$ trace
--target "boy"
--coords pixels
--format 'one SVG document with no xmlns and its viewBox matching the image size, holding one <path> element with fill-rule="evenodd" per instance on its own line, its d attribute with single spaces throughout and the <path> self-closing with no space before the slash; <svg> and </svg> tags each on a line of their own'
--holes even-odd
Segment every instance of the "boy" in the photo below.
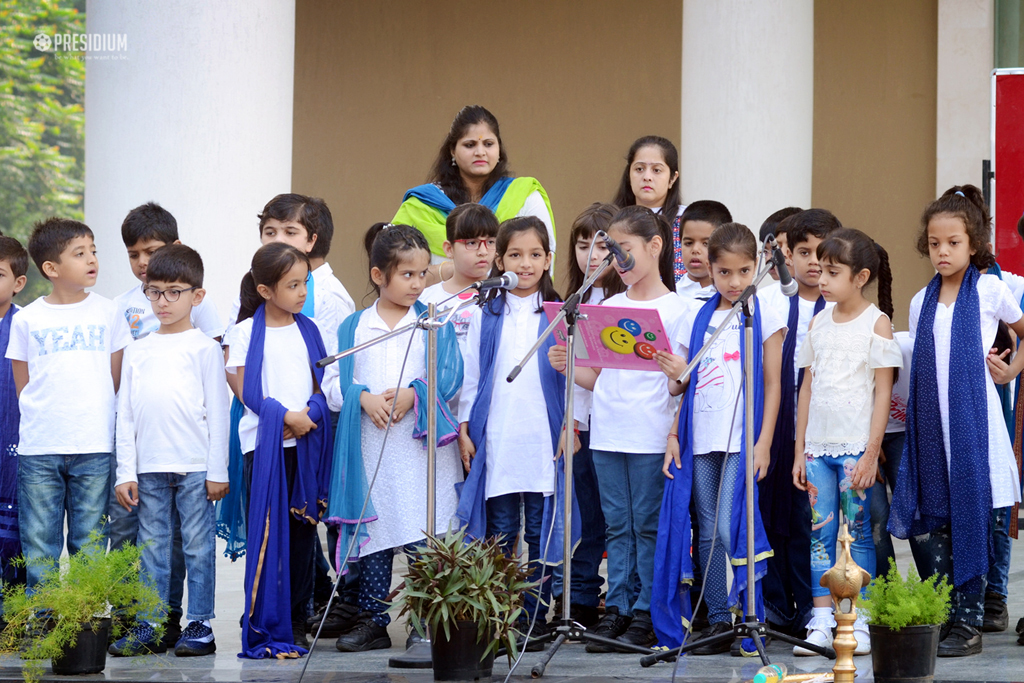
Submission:
<svg viewBox="0 0 1024 683">
<path fill-rule="evenodd" d="M 224 378 L 224 360 L 219 344 L 191 324 L 191 313 L 204 300 L 202 259 L 188 246 L 174 244 L 161 248 L 151 259 L 144 292 L 160 322 L 159 330 L 130 345 L 125 351 L 118 399 L 116 500 L 126 511 L 138 507 L 138 544 L 143 545 L 142 568 L 166 604 L 169 599 L 172 568 L 172 517 L 179 521 L 188 579 L 188 622 L 173 650 L 177 656 L 203 656 L 217 650 L 210 622 L 214 615 L 215 575 L 215 524 L 213 503 L 228 493 L 228 393 Z M 154 622 L 141 620 L 109 648 L 110 653 L 121 656 L 165 652 L 169 646 L 155 637 Z"/>
<path fill-rule="evenodd" d="M 776 230 L 776 240 L 780 233 L 786 235 L 792 274 L 798 285 L 798 295 L 788 298 L 776 287 L 770 287 L 758 298 L 788 319 L 783 349 L 783 387 L 779 415 L 772 447 L 773 470 L 760 484 L 760 506 L 767 536 L 775 554 L 768 562 L 768 572 L 764 582 L 765 607 L 771 621 L 802 635 L 812 609 L 810 578 L 810 511 L 808 495 L 792 487 L 792 479 L 797 393 L 802 373 L 796 367 L 795 362 L 813 316 L 827 307 L 817 284 L 822 270 L 817 258 L 817 247 L 828 234 L 842 226 L 834 215 L 824 209 L 809 209 L 791 215 L 780 222 Z M 803 647 L 795 646 L 794 654 L 810 654 Z"/>
<path fill-rule="evenodd" d="M 775 237 L 777 245 L 782 251 L 784 256 L 789 257 L 786 248 L 786 232 L 778 230 L 780 223 L 785 219 L 802 211 L 802 209 L 795 207 L 789 207 L 779 210 L 770 215 L 762 224 L 760 228 L 758 237 L 759 243 L 763 245 L 764 242 L 769 235 Z M 773 266 L 769 272 L 772 279 L 778 282 L 779 276 Z"/>
<path fill-rule="evenodd" d="M 21 309 L 14 319 L 6 355 L 11 361 L 20 407 L 18 475 L 19 520 L 23 550 L 28 563 L 27 584 L 30 590 L 61 554 L 66 512 L 69 553 L 74 554 L 86 543 L 93 529 L 106 529 L 103 520 L 108 511 L 114 430 L 115 402 L 123 350 L 132 339 L 126 322 L 112 301 L 85 289 L 95 285 L 98 267 L 92 231 L 81 222 L 54 217 L 35 225 L 27 249 L 42 275 L 52 283 L 52 292 Z"/>
<path fill-rule="evenodd" d="M 707 242 L 712 232 L 721 225 L 733 221 L 730 212 L 722 203 L 711 200 L 699 200 L 687 206 L 680 219 L 681 250 L 687 272 L 676 283 L 676 292 L 685 298 L 706 300 L 715 294 L 707 254 Z"/>
</svg>

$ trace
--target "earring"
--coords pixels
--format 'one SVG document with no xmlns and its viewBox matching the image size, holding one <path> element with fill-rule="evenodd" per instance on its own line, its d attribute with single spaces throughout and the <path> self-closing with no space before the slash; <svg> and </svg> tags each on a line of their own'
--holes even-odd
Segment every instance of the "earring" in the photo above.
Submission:
<svg viewBox="0 0 1024 683">
<path fill-rule="evenodd" d="M 456 161 L 454 155 L 451 158 L 451 164 L 452 166 L 456 166 Z"/>
</svg>

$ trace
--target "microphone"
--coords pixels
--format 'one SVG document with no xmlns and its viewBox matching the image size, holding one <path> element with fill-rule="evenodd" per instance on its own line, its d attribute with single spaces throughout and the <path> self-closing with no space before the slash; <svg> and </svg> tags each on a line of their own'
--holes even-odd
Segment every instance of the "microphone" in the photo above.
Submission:
<svg viewBox="0 0 1024 683">
<path fill-rule="evenodd" d="M 518 285 L 518 276 L 512 272 L 505 272 L 503 275 L 482 280 L 474 283 L 469 287 L 482 292 L 497 288 L 508 290 L 515 289 Z"/>
<path fill-rule="evenodd" d="M 799 285 L 791 276 L 786 265 L 785 257 L 781 249 L 777 248 L 773 250 L 772 258 L 776 271 L 779 276 L 779 280 L 781 292 L 788 297 L 794 297 L 798 292 Z"/>
<path fill-rule="evenodd" d="M 625 271 L 633 270 L 635 264 L 635 260 L 631 253 L 624 251 L 616 241 L 609 237 L 607 233 L 603 231 L 598 231 L 597 235 L 604 240 L 607 248 L 614 256 L 619 268 Z"/>
</svg>

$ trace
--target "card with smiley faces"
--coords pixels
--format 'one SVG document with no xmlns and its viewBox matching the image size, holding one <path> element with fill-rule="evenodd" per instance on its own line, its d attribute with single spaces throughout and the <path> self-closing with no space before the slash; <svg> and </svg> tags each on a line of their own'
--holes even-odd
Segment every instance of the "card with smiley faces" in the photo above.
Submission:
<svg viewBox="0 0 1024 683">
<path fill-rule="evenodd" d="M 653 357 L 656 351 L 672 351 L 670 342 L 657 309 L 630 308 L 582 304 L 580 308 L 581 317 L 575 342 L 577 365 L 581 367 L 593 367 L 651 371 L 660 372 L 659 366 Z M 558 302 L 544 302 L 544 308 L 549 320 L 554 320 L 563 304 Z M 565 346 L 567 342 L 565 324 L 561 323 L 554 332 L 557 345 Z"/>
</svg>

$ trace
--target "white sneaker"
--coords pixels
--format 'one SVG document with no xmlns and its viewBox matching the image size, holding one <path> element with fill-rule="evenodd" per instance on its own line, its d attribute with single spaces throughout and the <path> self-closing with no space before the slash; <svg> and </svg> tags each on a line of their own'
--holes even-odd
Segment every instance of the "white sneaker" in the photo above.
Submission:
<svg viewBox="0 0 1024 683">
<path fill-rule="evenodd" d="M 831 617 L 813 617 L 808 624 L 807 629 L 807 635 L 805 639 L 809 643 L 823 647 L 831 647 L 833 639 L 832 630 L 835 626 L 835 620 Z M 814 652 L 801 646 L 794 646 L 793 651 L 794 656 L 821 656 Z"/>
<path fill-rule="evenodd" d="M 857 642 L 857 645 L 854 651 L 855 656 L 867 655 L 871 654 L 870 635 L 866 617 L 862 615 L 857 618 L 854 625 L 854 635 Z"/>
</svg>

